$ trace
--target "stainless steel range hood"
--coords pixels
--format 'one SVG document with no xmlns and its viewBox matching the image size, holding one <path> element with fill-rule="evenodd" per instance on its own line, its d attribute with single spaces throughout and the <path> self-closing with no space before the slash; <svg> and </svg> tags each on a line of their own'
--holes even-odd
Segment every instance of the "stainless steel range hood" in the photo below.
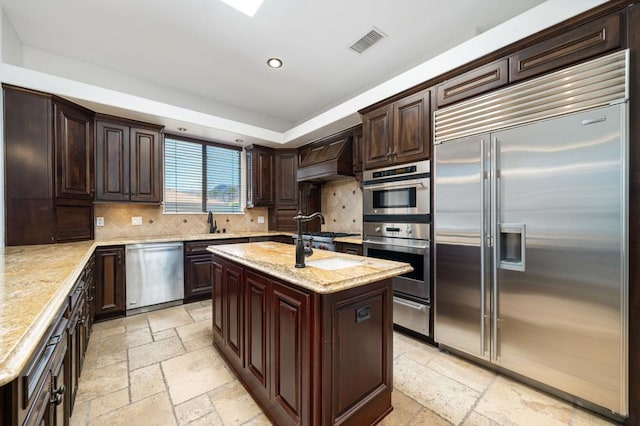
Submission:
<svg viewBox="0 0 640 426">
<path fill-rule="evenodd" d="M 324 182 L 354 176 L 353 169 L 352 136 L 347 136 L 329 143 L 317 144 L 312 144 L 302 149 L 299 155 L 299 164 L 297 172 L 297 182 L 311 181 L 316 182 Z"/>
</svg>

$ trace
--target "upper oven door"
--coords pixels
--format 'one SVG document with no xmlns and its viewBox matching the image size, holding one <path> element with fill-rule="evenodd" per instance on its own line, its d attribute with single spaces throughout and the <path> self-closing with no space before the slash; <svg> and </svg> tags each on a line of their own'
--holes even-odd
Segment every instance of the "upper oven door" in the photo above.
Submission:
<svg viewBox="0 0 640 426">
<path fill-rule="evenodd" d="M 430 213 L 430 191 L 428 178 L 420 178 L 418 179 L 402 180 L 377 184 L 368 184 L 363 187 L 363 209 L 365 215 L 421 215 Z"/>
</svg>

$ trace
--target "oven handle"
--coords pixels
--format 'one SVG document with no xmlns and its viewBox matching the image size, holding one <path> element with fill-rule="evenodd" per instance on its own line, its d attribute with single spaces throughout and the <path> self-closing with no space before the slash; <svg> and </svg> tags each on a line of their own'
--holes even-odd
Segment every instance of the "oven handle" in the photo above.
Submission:
<svg viewBox="0 0 640 426">
<path fill-rule="evenodd" d="M 383 184 L 367 186 L 363 186 L 364 189 L 371 190 L 387 189 L 394 188 L 399 188 L 416 187 L 420 186 L 424 188 L 426 187 L 424 181 L 420 180 L 418 181 L 406 181 L 399 183 L 395 184 L 391 184 L 387 183 Z"/>
<path fill-rule="evenodd" d="M 426 312 L 427 310 L 427 305 L 415 302 L 397 297 L 393 296 L 393 303 L 396 303 L 422 312 Z"/>
<path fill-rule="evenodd" d="M 362 240 L 363 244 L 382 245 L 394 247 L 412 248 L 415 249 L 424 250 L 428 248 L 428 244 L 421 245 L 417 246 L 411 246 L 399 245 L 387 243 L 368 240 Z"/>
</svg>

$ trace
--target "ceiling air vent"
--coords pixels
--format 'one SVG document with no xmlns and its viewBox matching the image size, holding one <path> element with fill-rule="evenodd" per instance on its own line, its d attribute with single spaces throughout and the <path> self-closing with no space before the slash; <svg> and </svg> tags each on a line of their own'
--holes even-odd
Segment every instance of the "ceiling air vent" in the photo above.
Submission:
<svg viewBox="0 0 640 426">
<path fill-rule="evenodd" d="M 374 27 L 370 31 L 358 40 L 352 44 L 349 48 L 356 53 L 361 54 L 368 49 L 381 40 L 387 36 L 380 30 Z"/>
</svg>

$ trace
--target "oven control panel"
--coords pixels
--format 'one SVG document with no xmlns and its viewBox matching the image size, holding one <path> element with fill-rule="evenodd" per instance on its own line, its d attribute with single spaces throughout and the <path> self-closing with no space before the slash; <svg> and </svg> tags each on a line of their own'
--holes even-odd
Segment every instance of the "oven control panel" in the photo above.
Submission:
<svg viewBox="0 0 640 426">
<path fill-rule="evenodd" d="M 366 222 L 363 225 L 363 233 L 365 237 L 372 236 L 412 239 L 429 240 L 430 238 L 430 229 L 428 223 L 392 223 Z"/>
</svg>

